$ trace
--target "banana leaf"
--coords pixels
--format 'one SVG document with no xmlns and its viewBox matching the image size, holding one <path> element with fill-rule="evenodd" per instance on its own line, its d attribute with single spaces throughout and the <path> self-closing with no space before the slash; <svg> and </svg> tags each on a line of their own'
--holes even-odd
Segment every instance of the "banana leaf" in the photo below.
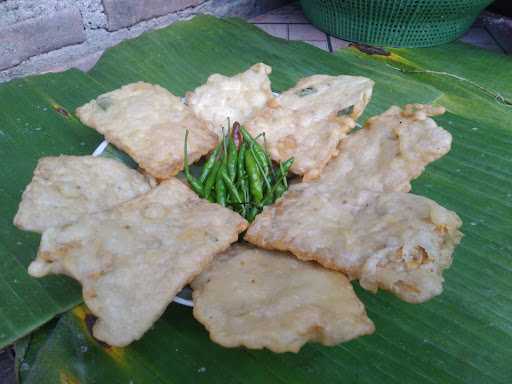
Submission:
<svg viewBox="0 0 512 384">
<path fill-rule="evenodd" d="M 74 70 L 16 80 L 0 86 L 0 146 L 3 160 L 0 169 L 3 196 L 0 218 L 0 346 L 10 343 L 80 302 L 78 285 L 63 276 L 32 280 L 24 270 L 37 251 L 38 236 L 21 232 L 10 225 L 23 189 L 28 182 L 38 157 L 45 155 L 90 153 L 102 139 L 92 130 L 81 125 L 72 112 L 77 107 L 100 93 L 140 79 L 160 84 L 179 96 L 204 82 L 210 73 L 234 74 L 261 60 L 273 67 L 272 87 L 281 92 L 300 78 L 314 73 L 366 75 L 376 81 L 375 94 L 362 120 L 395 104 L 432 102 L 446 106 L 449 112 L 436 120 L 454 135 L 453 151 L 435 163 L 413 184 L 413 192 L 432 198 L 462 216 L 464 240 L 455 253 L 452 268 L 446 272 L 445 293 L 427 303 L 411 306 L 386 293 L 371 294 L 355 287 L 377 329 L 374 335 L 329 348 L 310 343 L 297 354 L 274 354 L 267 351 L 222 348 L 209 341 L 206 331 L 193 319 L 190 309 L 172 304 L 152 329 L 139 341 L 123 350 L 102 345 L 89 336 L 87 310 L 81 305 L 34 334 L 28 342 L 20 371 L 23 383 L 131 382 L 172 383 L 346 382 L 351 383 L 508 383 L 512 381 L 512 238 L 512 126 L 512 109 L 509 101 L 512 96 L 512 63 L 509 58 L 456 43 L 433 49 L 393 49 L 385 55 L 364 53 L 352 48 L 331 55 L 306 44 L 273 38 L 241 20 L 203 16 L 149 33 L 109 49 L 91 72 L 84 74 Z"/>
</svg>

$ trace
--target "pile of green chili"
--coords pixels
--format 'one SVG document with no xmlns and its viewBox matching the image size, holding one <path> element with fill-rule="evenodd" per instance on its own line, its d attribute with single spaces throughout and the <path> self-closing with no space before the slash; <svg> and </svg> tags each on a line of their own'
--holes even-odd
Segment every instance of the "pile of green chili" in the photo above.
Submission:
<svg viewBox="0 0 512 384">
<path fill-rule="evenodd" d="M 205 162 L 199 176 L 194 178 L 189 169 L 187 148 L 188 130 L 185 136 L 184 163 L 185 175 L 191 188 L 201 197 L 230 208 L 239 213 L 249 221 L 253 221 L 256 215 L 261 212 L 264 206 L 274 203 L 288 188 L 287 178 L 288 171 L 293 163 L 293 158 L 274 166 L 266 150 L 239 123 L 235 122 Z"/>
</svg>

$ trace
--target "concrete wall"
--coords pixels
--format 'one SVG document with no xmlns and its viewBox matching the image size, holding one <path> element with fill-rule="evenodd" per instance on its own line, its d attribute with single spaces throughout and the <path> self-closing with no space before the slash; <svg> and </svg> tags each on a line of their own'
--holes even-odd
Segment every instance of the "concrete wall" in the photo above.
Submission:
<svg viewBox="0 0 512 384">
<path fill-rule="evenodd" d="M 136 37 L 145 31 L 166 26 L 177 20 L 189 18 L 197 14 L 206 13 L 221 16 L 233 16 L 248 17 L 260 14 L 289 2 L 289 0 L 0 0 L 0 82 L 30 74 L 73 67 L 86 69 L 92 65 L 105 49 L 116 44 L 125 39 Z"/>
</svg>

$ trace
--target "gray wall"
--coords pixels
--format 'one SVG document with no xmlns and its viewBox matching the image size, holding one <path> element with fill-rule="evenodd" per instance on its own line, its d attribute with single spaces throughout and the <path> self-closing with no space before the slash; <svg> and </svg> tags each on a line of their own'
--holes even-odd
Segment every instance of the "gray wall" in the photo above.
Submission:
<svg viewBox="0 0 512 384">
<path fill-rule="evenodd" d="M 114 45 L 125 39 L 132 38 L 145 31 L 166 26 L 177 20 L 191 17 L 196 14 L 207 13 L 222 16 L 235 16 L 248 17 L 260 14 L 289 2 L 289 0 L 99 0 L 0 0 L 0 82 L 35 73 L 58 70 L 70 67 L 87 68 L 99 57 L 104 49 Z"/>
</svg>

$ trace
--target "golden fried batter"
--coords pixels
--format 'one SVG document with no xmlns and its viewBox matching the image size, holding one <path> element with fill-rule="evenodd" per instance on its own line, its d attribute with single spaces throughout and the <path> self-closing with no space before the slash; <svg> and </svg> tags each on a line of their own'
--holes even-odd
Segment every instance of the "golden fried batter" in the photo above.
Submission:
<svg viewBox="0 0 512 384">
<path fill-rule="evenodd" d="M 452 252 L 459 241 L 461 221 L 456 214 L 425 198 L 395 191 L 409 192 L 411 179 L 417 177 L 428 163 L 444 155 L 450 148 L 451 136 L 425 115 L 435 112 L 428 106 L 414 106 L 403 110 L 393 107 L 382 115 L 371 119 L 366 127 L 350 136 L 342 143 L 340 156 L 331 162 L 318 180 L 295 185 L 273 206 L 266 207 L 249 228 L 245 239 L 264 248 L 290 251 L 303 260 L 314 260 L 328 268 L 342 271 L 359 280 L 362 286 L 373 291 L 379 287 L 390 290 L 406 301 L 420 303 L 442 292 L 442 271 L 450 265 Z"/>
<path fill-rule="evenodd" d="M 58 157 L 44 157 L 39 160 L 31 182 L 26 188 L 13 223 L 21 229 L 30 231 L 41 232 L 50 227 L 63 225 L 74 221 L 84 214 L 97 212 L 111 208 L 118 204 L 131 199 L 150 190 L 150 184 L 144 176 L 120 162 L 115 160 L 101 157 L 85 156 L 60 156 Z"/>
<path fill-rule="evenodd" d="M 73 224 L 48 229 L 43 234 L 37 258 L 29 267 L 29 272 L 32 276 L 39 277 L 52 273 L 63 273 L 75 278 L 82 284 L 84 300 L 89 308 L 98 318 L 93 330 L 95 337 L 113 346 L 124 346 L 141 337 L 159 317 L 180 290 L 207 266 L 215 254 L 226 249 L 247 226 L 246 221 L 235 212 L 201 199 L 179 180 L 171 178 L 146 194 L 117 206 L 111 210 L 84 216 Z"/>
<path fill-rule="evenodd" d="M 209 77 L 206 83 L 187 94 L 187 103 L 192 109 L 197 116 L 209 122 L 212 130 L 218 135 L 222 132 L 221 128 L 227 126 L 228 117 L 232 122 L 237 121 L 243 124 L 255 114 L 259 110 L 265 106 L 268 101 L 272 99 L 272 93 L 270 83 L 268 76 L 271 72 L 271 67 L 262 63 L 259 63 L 254 65 L 246 71 L 230 77 L 219 74 L 214 74 Z"/>
<path fill-rule="evenodd" d="M 374 330 L 374 325 L 367 316 L 363 305 L 356 296 L 350 283 L 343 274 L 325 269 L 313 263 L 303 262 L 286 253 L 268 251 L 254 248 L 244 245 L 235 245 L 222 254 L 216 256 L 210 266 L 192 282 L 194 303 L 194 316 L 209 329 L 211 339 L 226 347 L 243 346 L 256 349 L 267 348 L 275 352 L 297 352 L 307 341 L 315 341 L 325 345 L 335 345 L 362 335 L 371 334 Z"/>
<path fill-rule="evenodd" d="M 370 99 L 374 82 L 364 77 L 315 75 L 302 79 L 292 88 L 283 93 L 247 123 L 247 128 L 254 137 L 265 132 L 266 144 L 272 158 L 281 162 L 293 156 L 295 160 L 290 171 L 300 175 L 304 175 L 304 180 L 314 179 L 319 176 L 322 170 L 331 158 L 337 155 L 337 146 L 350 130 L 355 127 L 355 121 L 362 113 Z"/>
<path fill-rule="evenodd" d="M 96 99 L 77 109 L 76 114 L 83 123 L 95 129 L 114 145 L 127 153 L 149 174 L 160 179 L 165 179 L 177 174 L 183 168 L 185 131 L 189 130 L 188 151 L 189 161 L 193 162 L 214 148 L 219 138 L 207 128 L 207 123 L 194 115 L 190 109 L 178 98 L 165 89 L 159 86 L 141 82 L 126 85 L 117 90 L 101 95 Z"/>
</svg>

